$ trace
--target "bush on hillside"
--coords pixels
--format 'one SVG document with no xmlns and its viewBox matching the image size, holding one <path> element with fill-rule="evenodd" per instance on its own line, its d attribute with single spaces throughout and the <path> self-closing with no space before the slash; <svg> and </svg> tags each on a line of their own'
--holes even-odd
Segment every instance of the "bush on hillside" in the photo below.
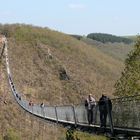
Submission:
<svg viewBox="0 0 140 140">
<path fill-rule="evenodd" d="M 13 131 L 15 130 L 10 129 L 10 131 L 9 129 L 7 133 L 4 137 L 4 140 L 20 140 L 20 139 L 17 133 L 15 132 Z"/>
</svg>

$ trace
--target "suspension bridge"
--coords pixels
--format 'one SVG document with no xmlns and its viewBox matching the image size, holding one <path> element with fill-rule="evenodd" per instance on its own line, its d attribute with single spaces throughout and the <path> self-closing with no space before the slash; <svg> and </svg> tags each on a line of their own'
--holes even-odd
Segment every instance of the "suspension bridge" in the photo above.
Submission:
<svg viewBox="0 0 140 140">
<path fill-rule="evenodd" d="M 92 132 L 106 132 L 114 136 L 121 135 L 125 135 L 125 137 L 132 137 L 133 140 L 135 135 L 136 137 L 137 135 L 137 139 L 140 139 L 140 95 L 132 96 L 121 98 L 112 99 L 112 102 L 113 106 L 111 114 L 108 115 L 107 124 L 107 125 L 106 129 L 102 128 L 100 128 L 100 116 L 98 104 L 94 109 L 94 124 L 90 125 L 88 123 L 87 114 L 87 110 L 86 110 L 84 105 L 83 104 L 75 105 L 55 106 L 51 106 L 45 105 L 42 107 L 38 104 L 30 105 L 28 101 L 22 97 L 20 93 L 16 90 L 14 82 L 11 73 L 9 65 L 8 52 L 8 47 L 6 38 L 4 38 L 3 41 L 3 46 L 1 56 L 1 58 L 4 52 L 5 54 L 5 59 L 6 63 L 7 75 L 11 91 L 16 101 L 22 109 L 23 109 L 31 115 L 33 115 L 43 120 L 48 120 L 55 123 L 59 124 L 63 124 L 63 125 L 72 127 L 79 130 L 84 131 L 84 130 Z"/>
</svg>

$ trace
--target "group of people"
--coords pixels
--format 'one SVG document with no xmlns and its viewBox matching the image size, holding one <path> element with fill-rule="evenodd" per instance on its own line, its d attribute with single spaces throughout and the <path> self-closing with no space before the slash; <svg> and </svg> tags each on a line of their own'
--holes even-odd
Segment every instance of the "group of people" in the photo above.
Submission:
<svg viewBox="0 0 140 140">
<path fill-rule="evenodd" d="M 85 101 L 85 106 L 87 110 L 87 115 L 89 125 L 90 124 L 96 123 L 92 121 L 94 120 L 93 119 L 96 114 L 95 115 L 96 111 L 96 107 L 99 106 L 100 118 L 100 126 L 102 127 L 106 127 L 106 122 L 108 113 L 109 115 L 111 114 L 112 106 L 111 100 L 105 95 L 103 94 L 99 100 L 98 105 L 97 103 L 94 98 L 93 98 L 91 94 L 90 93 Z"/>
<path fill-rule="evenodd" d="M 32 100 L 29 101 L 29 106 L 34 106 L 34 104 Z M 45 106 L 43 102 L 40 104 L 41 109 L 42 108 L 44 108 L 44 106 Z"/>
</svg>

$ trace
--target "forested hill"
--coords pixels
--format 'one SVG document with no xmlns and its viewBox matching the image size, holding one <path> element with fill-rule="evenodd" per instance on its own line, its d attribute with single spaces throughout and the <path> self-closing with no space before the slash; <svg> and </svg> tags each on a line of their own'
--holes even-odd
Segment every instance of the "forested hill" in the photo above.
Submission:
<svg viewBox="0 0 140 140">
<path fill-rule="evenodd" d="M 128 44 L 129 44 L 133 42 L 134 41 L 128 38 L 122 37 L 121 37 L 109 34 L 99 33 L 91 33 L 87 35 L 87 39 L 88 38 L 98 41 L 105 43 L 108 42 L 113 42 L 111 43 L 118 42 L 122 42 Z"/>
</svg>

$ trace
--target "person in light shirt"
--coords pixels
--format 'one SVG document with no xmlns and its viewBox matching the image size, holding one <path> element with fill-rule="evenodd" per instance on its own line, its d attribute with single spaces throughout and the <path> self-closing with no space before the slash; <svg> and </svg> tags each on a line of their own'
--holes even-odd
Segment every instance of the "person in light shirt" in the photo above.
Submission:
<svg viewBox="0 0 140 140">
<path fill-rule="evenodd" d="M 88 123 L 91 124 L 93 123 L 93 110 L 96 105 L 96 102 L 94 98 L 93 98 L 91 94 L 90 93 L 85 101 L 85 106 L 87 110 L 87 113 Z"/>
</svg>

